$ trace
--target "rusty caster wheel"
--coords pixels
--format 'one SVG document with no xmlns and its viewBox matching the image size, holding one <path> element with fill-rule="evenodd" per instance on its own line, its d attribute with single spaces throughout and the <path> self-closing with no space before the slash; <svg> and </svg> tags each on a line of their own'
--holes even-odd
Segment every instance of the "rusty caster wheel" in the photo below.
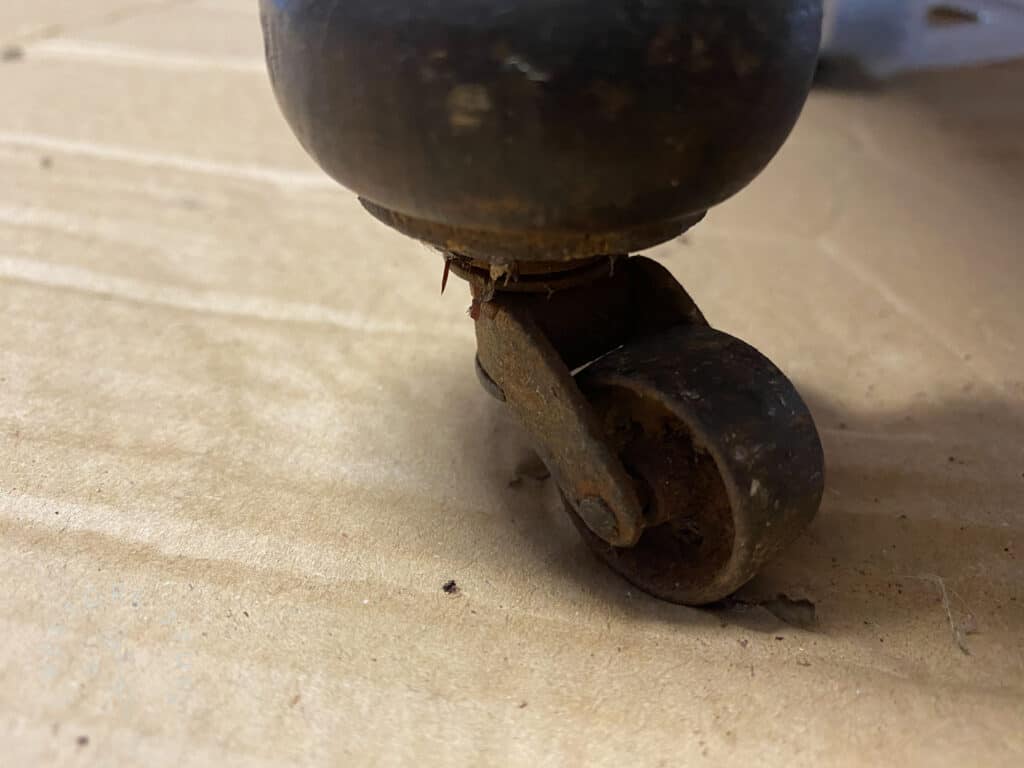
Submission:
<svg viewBox="0 0 1024 768">
<path fill-rule="evenodd" d="M 358 195 L 365 208 L 380 221 L 441 251 L 446 269 L 470 281 L 478 347 L 478 373 L 490 392 L 506 403 L 532 437 L 592 548 L 625 577 L 657 596 L 694 605 L 722 598 L 744 583 L 812 517 L 822 493 L 822 452 L 805 406 L 784 376 L 748 345 L 712 330 L 682 287 L 656 262 L 627 255 L 666 242 L 698 223 L 710 208 L 737 193 L 763 170 L 790 133 L 808 94 L 817 57 L 822 19 L 821 0 L 305 0 L 259 0 L 268 64 L 277 101 L 301 143 L 326 172 Z"/>
<path fill-rule="evenodd" d="M 706 604 L 727 597 L 752 578 L 767 560 L 791 542 L 816 514 L 823 490 L 824 456 L 812 417 L 793 385 L 770 361 L 746 343 L 706 326 L 681 327 L 630 344 L 603 357 L 576 377 L 577 383 L 598 414 L 606 436 L 636 484 L 644 504 L 644 530 L 634 547 L 613 547 L 591 530 L 602 525 L 603 510 L 566 505 L 587 544 L 616 571 L 642 590 L 669 601 L 691 605 Z"/>
<path fill-rule="evenodd" d="M 814 422 L 803 400 L 782 372 L 750 345 L 712 328 L 686 292 L 663 267 L 644 257 L 633 257 L 595 277 L 591 267 L 540 279 L 522 276 L 512 289 L 496 284 L 487 271 L 461 262 L 454 268 L 471 282 L 477 301 L 478 374 L 485 389 L 512 410 L 529 433 L 560 488 L 568 510 L 588 545 L 615 570 L 646 592 L 669 601 L 691 605 L 709 604 L 732 594 L 803 530 L 817 512 L 823 491 L 824 457 Z"/>
</svg>

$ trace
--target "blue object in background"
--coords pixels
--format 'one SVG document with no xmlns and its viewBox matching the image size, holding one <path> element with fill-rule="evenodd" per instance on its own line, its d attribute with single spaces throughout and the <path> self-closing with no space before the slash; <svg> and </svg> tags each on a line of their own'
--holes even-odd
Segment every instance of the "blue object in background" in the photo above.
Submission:
<svg viewBox="0 0 1024 768">
<path fill-rule="evenodd" d="M 1024 0 L 953 0 L 947 3 L 936 0 L 825 0 L 825 24 L 823 32 L 823 58 L 855 59 L 871 76 L 885 77 L 901 71 L 944 68 L 995 62 L 1024 56 Z"/>
</svg>

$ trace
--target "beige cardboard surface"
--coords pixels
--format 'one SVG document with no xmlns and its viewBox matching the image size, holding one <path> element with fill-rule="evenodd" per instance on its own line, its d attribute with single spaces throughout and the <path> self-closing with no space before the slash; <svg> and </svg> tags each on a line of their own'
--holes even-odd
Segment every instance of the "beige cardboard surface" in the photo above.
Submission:
<svg viewBox="0 0 1024 768">
<path fill-rule="evenodd" d="M 751 604 L 781 593 L 816 603 L 818 627 L 797 630 L 756 605 L 706 612 L 664 605 L 635 592 L 590 558 L 565 518 L 549 481 L 510 482 L 530 453 L 522 433 L 476 385 L 467 292 L 455 282 L 439 297 L 440 258 L 376 224 L 307 161 L 278 114 L 263 73 L 255 4 L 244 0 L 124 4 L 54 0 L 3 6 L 0 41 L 24 43 L 0 70 L 0 765 L 770 765 L 1018 766 L 1024 764 L 1024 288 L 1024 65 L 903 79 L 883 89 L 815 91 L 794 137 L 765 175 L 685 238 L 652 252 L 684 282 L 713 323 L 756 344 L 796 380 L 819 420 L 830 469 L 822 515 L 801 540 L 743 593 Z"/>
</svg>

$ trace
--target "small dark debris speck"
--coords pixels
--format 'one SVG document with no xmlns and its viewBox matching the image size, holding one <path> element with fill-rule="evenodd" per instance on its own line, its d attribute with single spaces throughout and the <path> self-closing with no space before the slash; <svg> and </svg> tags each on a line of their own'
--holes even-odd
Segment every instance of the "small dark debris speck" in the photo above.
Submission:
<svg viewBox="0 0 1024 768">
<path fill-rule="evenodd" d="M 442 586 L 442 590 L 449 595 L 454 595 L 459 593 L 459 588 L 455 580 L 449 580 Z"/>
<path fill-rule="evenodd" d="M 45 155 L 40 158 L 39 164 L 41 169 L 46 170 L 50 170 L 53 166 L 53 159 L 49 156 Z"/>
<path fill-rule="evenodd" d="M 523 701 L 519 703 L 518 708 L 520 709 L 524 709 L 528 706 L 528 702 Z"/>
<path fill-rule="evenodd" d="M 89 737 L 86 735 L 81 735 L 77 737 L 76 742 L 79 747 L 84 747 L 89 745 L 90 741 Z"/>
<path fill-rule="evenodd" d="M 24 58 L 25 52 L 21 46 L 15 45 L 9 45 L 0 50 L 0 60 L 7 62 L 17 61 Z"/>
<path fill-rule="evenodd" d="M 748 640 L 744 638 L 738 641 L 740 646 L 744 648 L 747 648 L 749 644 Z"/>
<path fill-rule="evenodd" d="M 249 618 L 249 614 L 248 611 L 243 611 L 243 615 L 247 618 Z"/>
<path fill-rule="evenodd" d="M 782 641 L 785 639 L 784 636 L 775 636 L 775 640 L 778 641 Z"/>
</svg>

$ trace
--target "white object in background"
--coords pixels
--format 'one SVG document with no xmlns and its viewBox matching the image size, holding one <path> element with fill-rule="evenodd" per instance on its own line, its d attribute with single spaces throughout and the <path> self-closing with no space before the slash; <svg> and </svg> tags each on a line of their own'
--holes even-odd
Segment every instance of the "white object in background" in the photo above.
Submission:
<svg viewBox="0 0 1024 768">
<path fill-rule="evenodd" d="M 901 71 L 955 67 L 971 64 L 990 63 L 1024 56 L 1024 0 L 952 0 L 946 3 L 935 0 L 825 0 L 825 21 L 822 46 L 822 57 L 854 58 L 873 76 L 884 77 Z"/>
</svg>

